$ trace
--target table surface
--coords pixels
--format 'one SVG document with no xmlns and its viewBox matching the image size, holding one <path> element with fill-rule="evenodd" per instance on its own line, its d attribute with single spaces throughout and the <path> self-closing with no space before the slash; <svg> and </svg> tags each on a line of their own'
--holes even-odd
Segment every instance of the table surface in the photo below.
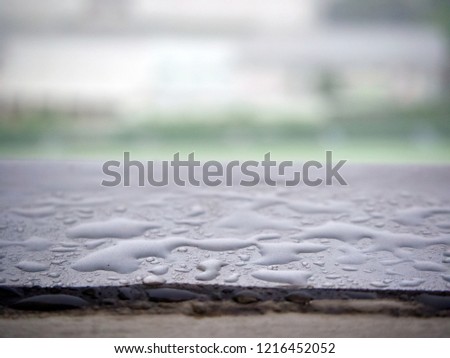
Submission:
<svg viewBox="0 0 450 358">
<path fill-rule="evenodd" d="M 344 289 L 450 291 L 450 166 L 348 165 L 343 172 L 349 185 L 310 187 L 303 185 L 292 187 L 260 185 L 253 187 L 175 187 L 102 187 L 102 163 L 88 162 L 2 161 L 0 167 L 0 286 L 23 287 L 33 286 L 50 287 L 123 286 L 137 284 L 153 286 L 178 283 L 198 285 L 211 284 L 251 287 L 288 287 Z"/>
</svg>

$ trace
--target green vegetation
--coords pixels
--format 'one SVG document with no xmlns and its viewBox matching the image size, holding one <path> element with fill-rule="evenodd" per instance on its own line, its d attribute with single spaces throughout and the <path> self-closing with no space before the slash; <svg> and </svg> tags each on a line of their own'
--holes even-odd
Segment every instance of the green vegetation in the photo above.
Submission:
<svg viewBox="0 0 450 358">
<path fill-rule="evenodd" d="M 144 159 L 166 159 L 179 152 L 185 155 L 193 151 L 200 159 L 260 159 L 269 150 L 278 159 L 302 160 L 307 159 L 322 159 L 325 150 L 333 150 L 338 156 L 357 162 L 429 163 L 450 162 L 450 103 L 443 101 L 426 105 L 404 108 L 375 108 L 371 110 L 342 109 L 325 119 L 300 118 L 279 115 L 261 120 L 254 114 L 241 112 L 228 114 L 173 117 L 155 116 L 139 121 L 82 121 L 45 114 L 36 114 L 0 122 L 0 156 L 4 158 L 89 158 L 120 158 L 125 150 L 131 152 L 132 156 Z"/>
</svg>

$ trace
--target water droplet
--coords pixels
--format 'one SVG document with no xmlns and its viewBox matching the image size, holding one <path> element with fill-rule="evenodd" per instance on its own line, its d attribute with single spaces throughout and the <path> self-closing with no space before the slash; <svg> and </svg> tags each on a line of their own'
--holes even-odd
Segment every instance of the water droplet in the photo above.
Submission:
<svg viewBox="0 0 450 358">
<path fill-rule="evenodd" d="M 301 286 L 306 286 L 308 280 L 312 275 L 312 273 L 305 271 L 295 271 L 281 270 L 277 271 L 269 270 L 258 270 L 260 271 L 253 272 L 252 276 L 260 280 L 271 282 L 281 283 L 294 285 Z"/>
<path fill-rule="evenodd" d="M 21 261 L 15 266 L 25 272 L 38 272 L 45 271 L 49 269 L 49 265 L 40 262 L 30 261 Z"/>
<path fill-rule="evenodd" d="M 250 255 L 245 254 L 241 254 L 237 256 L 243 261 L 249 261 L 250 259 Z"/>
<path fill-rule="evenodd" d="M 114 210 L 114 211 L 119 213 L 123 213 L 127 211 L 127 208 L 123 205 L 119 205 L 115 207 Z"/>
<path fill-rule="evenodd" d="M 323 251 L 327 249 L 327 246 L 321 244 L 311 243 L 282 242 L 281 242 L 258 242 L 257 246 L 262 257 L 254 263 L 261 265 L 286 264 L 290 262 L 299 260 L 299 254 L 304 253 L 315 253 Z"/>
<path fill-rule="evenodd" d="M 429 261 L 414 261 L 416 262 L 412 265 L 416 270 L 423 271 L 441 272 L 445 272 L 448 268 L 446 266 L 441 264 Z"/>
<path fill-rule="evenodd" d="M 353 266 L 342 266 L 342 270 L 345 271 L 351 272 L 354 271 L 358 271 L 358 268 Z"/>
<path fill-rule="evenodd" d="M 80 224 L 67 230 L 66 233 L 67 237 L 74 238 L 88 238 L 92 239 L 107 238 L 129 238 L 141 235 L 148 229 L 160 227 L 159 225 L 151 222 L 120 218 L 116 218 L 101 222 L 93 222 Z"/>
<path fill-rule="evenodd" d="M 52 206 L 40 206 L 36 207 L 22 208 L 17 208 L 10 210 L 15 214 L 23 217 L 30 218 L 42 218 L 50 216 L 55 214 L 55 208 Z"/>
<path fill-rule="evenodd" d="M 65 253 L 67 253 L 77 251 L 77 248 L 75 247 L 55 247 L 49 250 L 52 252 Z"/>
<path fill-rule="evenodd" d="M 422 224 L 423 220 L 434 215 L 443 214 L 450 214 L 450 208 L 446 207 L 440 207 L 426 208 L 415 207 L 411 208 L 398 210 L 393 220 L 400 224 L 410 226 L 416 226 Z"/>
<path fill-rule="evenodd" d="M 174 234 L 181 234 L 185 233 L 189 231 L 189 229 L 185 228 L 175 228 L 173 229 L 172 229 L 171 233 Z"/>
<path fill-rule="evenodd" d="M 208 281 L 212 280 L 218 276 L 221 268 L 226 265 L 225 263 L 219 260 L 215 259 L 210 259 L 208 260 L 202 261 L 197 267 L 200 271 L 204 271 L 202 273 L 195 275 L 195 279 L 202 281 Z"/>
<path fill-rule="evenodd" d="M 369 283 L 371 284 L 370 285 L 377 288 L 385 288 L 389 286 L 389 285 L 383 282 L 379 281 L 373 281 Z"/>
<path fill-rule="evenodd" d="M 71 217 L 67 217 L 69 218 L 66 218 L 63 220 L 63 224 L 68 225 L 72 225 L 76 223 L 77 221 L 77 219 Z"/>
<path fill-rule="evenodd" d="M 89 250 L 95 249 L 96 248 L 102 245 L 108 241 L 104 240 L 101 240 L 101 239 L 99 240 L 93 240 L 85 243 L 85 247 Z"/>
<path fill-rule="evenodd" d="M 175 221 L 177 224 L 183 225 L 196 226 L 200 226 L 206 223 L 206 221 L 205 220 L 195 219 L 184 219 Z"/>
<path fill-rule="evenodd" d="M 425 281 L 424 279 L 416 278 L 412 278 L 410 279 L 406 279 L 401 281 L 399 284 L 402 287 L 417 287 L 424 283 Z"/>
<path fill-rule="evenodd" d="M 169 267 L 165 265 L 157 265 L 148 270 L 150 272 L 156 275 L 163 275 L 167 273 L 169 269 Z"/>
<path fill-rule="evenodd" d="M 191 207 L 188 214 L 187 215 L 192 217 L 199 216 L 205 213 L 205 209 L 201 206 L 199 205 L 195 205 Z"/>
<path fill-rule="evenodd" d="M 369 221 L 371 218 L 371 216 L 367 215 L 359 215 L 361 216 L 356 216 L 350 219 L 350 222 L 355 223 L 363 223 Z"/>
<path fill-rule="evenodd" d="M 341 276 L 336 274 L 328 274 L 330 275 L 326 275 L 326 279 L 336 280 L 337 279 L 341 278 Z"/>
<path fill-rule="evenodd" d="M 238 281 L 240 276 L 239 274 L 235 273 L 230 275 L 224 279 L 224 282 L 230 283 L 234 283 Z"/>
<path fill-rule="evenodd" d="M 150 274 L 146 276 L 142 281 L 145 285 L 160 285 L 165 283 L 166 281 L 165 279 L 159 276 L 157 276 L 153 274 Z"/>
</svg>

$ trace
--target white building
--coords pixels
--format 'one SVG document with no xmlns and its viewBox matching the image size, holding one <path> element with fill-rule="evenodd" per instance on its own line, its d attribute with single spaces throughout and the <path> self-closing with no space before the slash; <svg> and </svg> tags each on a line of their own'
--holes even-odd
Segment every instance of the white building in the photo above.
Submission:
<svg viewBox="0 0 450 358">
<path fill-rule="evenodd" d="M 423 27 L 401 26 L 381 27 L 331 26 L 321 15 L 321 8 L 328 2 L 309 0 L 249 0 L 245 1 L 197 0 L 73 0 L 67 1 L 45 0 L 36 5 L 32 2 L 21 0 L 13 2 L 0 1 L 4 34 L 0 41 L 0 102 L 4 111 L 43 109 L 82 115 L 129 115 L 159 111 L 214 111 L 237 107 L 249 109 L 317 113 L 328 102 L 319 86 L 324 76 L 335 77 L 341 99 L 357 101 L 391 101 L 403 103 L 425 100 L 439 93 L 441 73 L 446 61 L 445 42 L 435 30 Z"/>
</svg>

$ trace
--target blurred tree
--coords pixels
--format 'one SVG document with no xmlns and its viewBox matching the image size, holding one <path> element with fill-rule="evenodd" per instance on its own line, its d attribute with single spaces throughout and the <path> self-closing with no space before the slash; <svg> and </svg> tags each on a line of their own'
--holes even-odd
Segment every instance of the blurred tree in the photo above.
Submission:
<svg viewBox="0 0 450 358">
<path fill-rule="evenodd" d="M 330 102 L 334 102 L 337 100 L 339 89 L 339 80 L 338 75 L 335 71 L 329 70 L 324 70 L 320 72 L 318 80 L 318 91 L 326 100 Z"/>
<path fill-rule="evenodd" d="M 327 12 L 328 17 L 331 21 L 344 22 L 385 22 L 400 23 L 426 21 L 433 0 L 373 0 L 369 1 L 351 0 L 330 0 L 330 5 Z"/>
<path fill-rule="evenodd" d="M 401 24 L 431 24 L 441 30 L 446 38 L 447 44 L 448 58 L 442 78 L 442 83 L 444 91 L 444 95 L 448 96 L 450 92 L 450 0 L 373 0 L 369 1 L 351 0 L 329 0 L 329 6 L 326 7 L 325 14 L 329 21 L 337 23 L 389 23 L 394 25 Z"/>
<path fill-rule="evenodd" d="M 446 37 L 447 47 L 447 59 L 445 68 L 443 76 L 443 84 L 445 91 L 445 97 L 450 95 L 450 0 L 432 0 L 433 6 L 433 10 L 431 13 L 431 21 L 438 26 Z"/>
</svg>

